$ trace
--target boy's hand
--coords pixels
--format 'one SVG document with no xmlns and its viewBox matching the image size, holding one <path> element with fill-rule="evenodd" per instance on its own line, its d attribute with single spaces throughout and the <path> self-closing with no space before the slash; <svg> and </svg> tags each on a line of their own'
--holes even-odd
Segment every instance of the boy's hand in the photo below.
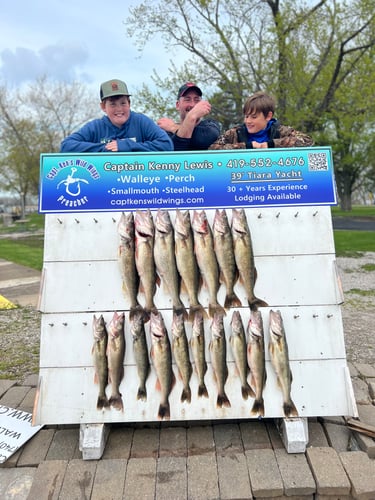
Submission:
<svg viewBox="0 0 375 500">
<path fill-rule="evenodd" d="M 105 149 L 109 151 L 116 152 L 118 151 L 118 147 L 117 140 L 113 140 L 105 145 Z"/>
<path fill-rule="evenodd" d="M 178 124 L 175 123 L 174 120 L 171 119 L 166 117 L 163 117 L 158 120 L 157 121 L 157 125 L 161 128 L 167 132 L 174 133 L 178 130 Z"/>
<path fill-rule="evenodd" d="M 252 145 L 254 149 L 259 149 L 268 148 L 268 146 L 267 142 L 259 143 L 254 141 L 253 140 Z"/>
</svg>

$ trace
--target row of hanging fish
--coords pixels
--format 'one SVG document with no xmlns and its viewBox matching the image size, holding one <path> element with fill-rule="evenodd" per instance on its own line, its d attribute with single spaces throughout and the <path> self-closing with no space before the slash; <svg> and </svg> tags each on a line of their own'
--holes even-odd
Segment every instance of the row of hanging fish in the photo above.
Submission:
<svg viewBox="0 0 375 500">
<path fill-rule="evenodd" d="M 136 399 L 147 401 L 146 382 L 153 366 L 156 376 L 156 389 L 160 394 L 160 403 L 157 415 L 159 419 L 170 419 L 169 396 L 175 385 L 176 380 L 172 365 L 174 360 L 182 386 L 180 401 L 190 403 L 192 398 L 190 383 L 194 367 L 198 382 L 197 398 L 209 396 L 205 380 L 207 368 L 203 311 L 197 311 L 193 320 L 191 337 L 189 341 L 185 329 L 184 314 L 174 312 L 171 328 L 171 342 L 166 328 L 162 314 L 154 309 L 150 313 L 150 323 L 149 328 L 150 348 L 146 337 L 144 312 L 140 309 L 134 311 L 130 319 L 130 329 L 133 346 L 133 350 L 138 376 L 138 388 Z M 259 310 L 251 312 L 246 334 L 239 311 L 235 310 L 232 315 L 229 342 L 240 382 L 242 399 L 255 398 L 249 414 L 260 417 L 265 415 L 263 393 L 266 382 L 265 353 L 262 315 Z M 95 315 L 93 320 L 95 381 L 100 385 L 96 408 L 100 410 L 111 406 L 118 410 L 124 410 L 124 405 L 119 388 L 124 375 L 125 338 L 124 333 L 124 313 L 119 314 L 115 312 L 107 328 L 102 315 L 97 319 Z M 291 398 L 291 389 L 292 377 L 289 364 L 288 348 L 282 319 L 280 311 L 270 310 L 270 338 L 268 347 L 272 366 L 275 371 L 278 383 L 283 395 L 283 410 L 286 417 L 298 416 L 298 412 Z M 226 393 L 225 388 L 228 376 L 226 335 L 224 327 L 224 315 L 222 311 L 215 311 L 210 328 L 211 337 L 208 348 L 216 389 L 216 408 L 231 407 L 231 403 Z M 111 396 L 107 398 L 106 387 L 111 384 Z"/>
<path fill-rule="evenodd" d="M 143 310 L 147 317 L 156 309 L 154 298 L 157 287 L 163 284 L 165 290 L 172 301 L 173 312 L 181 313 L 192 321 L 198 310 L 206 317 L 206 313 L 198 298 L 202 283 L 208 293 L 209 299 L 208 312 L 211 319 L 216 312 L 224 314 L 229 308 L 242 306 L 241 301 L 233 290 L 238 278 L 244 289 L 250 309 L 267 306 L 266 302 L 256 297 L 254 290 L 256 274 L 251 236 L 244 209 L 233 209 L 230 225 L 225 210 L 216 210 L 211 230 L 205 211 L 195 210 L 191 219 L 189 211 L 177 211 L 173 225 L 168 210 L 158 209 L 154 220 L 151 211 L 141 211 L 122 213 L 118 226 L 118 232 L 120 236 L 119 257 L 124 291 L 130 303 L 130 315 L 139 310 Z M 223 306 L 218 303 L 217 295 L 222 282 L 226 288 L 226 294 Z M 182 292 L 186 293 L 189 301 L 189 316 L 180 296 Z M 144 305 L 139 304 L 139 294 L 144 295 Z"/>
</svg>

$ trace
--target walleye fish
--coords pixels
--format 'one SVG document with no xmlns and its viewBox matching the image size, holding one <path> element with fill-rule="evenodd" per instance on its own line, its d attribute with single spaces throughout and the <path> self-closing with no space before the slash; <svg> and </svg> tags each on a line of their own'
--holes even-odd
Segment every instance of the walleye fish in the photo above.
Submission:
<svg viewBox="0 0 375 500">
<path fill-rule="evenodd" d="M 213 246 L 213 238 L 211 229 L 207 219 L 206 213 L 203 209 L 201 212 L 195 210 L 193 216 L 192 225 L 194 237 L 194 243 L 195 253 L 199 269 L 205 285 L 208 291 L 209 297 L 209 316 L 213 317 L 216 312 L 225 315 L 225 310 L 217 301 L 217 295 L 219 287 L 219 271 L 216 257 Z"/>
<path fill-rule="evenodd" d="M 190 341 L 190 345 L 191 347 L 195 365 L 195 370 L 197 374 L 198 378 L 198 398 L 203 396 L 207 398 L 209 397 L 206 385 L 204 381 L 204 378 L 207 371 L 207 365 L 205 357 L 205 344 L 204 321 L 203 315 L 201 311 L 197 311 L 194 318 L 192 329 L 192 335 Z"/>
<path fill-rule="evenodd" d="M 181 314 L 174 313 L 173 317 L 171 330 L 172 334 L 172 350 L 179 374 L 180 379 L 182 380 L 183 386 L 180 401 L 191 403 L 191 394 L 190 381 L 192 373 L 192 367 L 189 355 L 189 346 L 186 334 L 183 315 Z"/>
<path fill-rule="evenodd" d="M 112 392 L 109 401 L 110 405 L 116 409 L 123 411 L 123 403 L 122 396 L 119 390 L 120 385 L 124 375 L 125 338 L 124 331 L 124 321 L 125 317 L 124 313 L 119 314 L 115 311 L 111 320 L 108 326 L 108 339 L 107 352 L 109 376 L 109 380 Z"/>
<path fill-rule="evenodd" d="M 92 348 L 92 352 L 94 360 L 95 372 L 95 376 L 94 380 L 96 384 L 99 384 L 99 392 L 96 406 L 98 410 L 109 407 L 109 402 L 106 393 L 106 389 L 108 382 L 108 365 L 106 353 L 108 338 L 108 334 L 103 316 L 101 314 L 97 319 L 94 314 L 93 321 L 93 327 L 94 343 Z"/>
<path fill-rule="evenodd" d="M 151 349 L 151 356 L 157 377 L 156 389 L 161 391 L 161 399 L 157 418 L 169 420 L 170 418 L 170 410 L 169 395 L 175 383 L 175 378 L 172 367 L 172 356 L 170 343 L 168 335 L 162 315 L 157 311 L 155 312 L 151 312 L 150 323 L 150 332 L 152 344 Z"/>
<path fill-rule="evenodd" d="M 226 360 L 226 341 L 223 320 L 224 314 L 216 312 L 214 315 L 211 326 L 211 340 L 209 346 L 211 360 L 214 377 L 217 387 L 218 392 L 216 408 L 225 407 L 231 407 L 230 402 L 225 392 L 225 384 L 228 377 L 228 370 Z"/>
<path fill-rule="evenodd" d="M 174 235 L 173 228 L 168 211 L 159 209 L 155 219 L 154 261 L 156 266 L 156 270 L 160 277 L 172 300 L 173 309 L 176 313 L 188 316 L 179 295 L 180 289 L 180 279 L 176 263 Z"/>
<path fill-rule="evenodd" d="M 130 303 L 130 320 L 136 310 L 142 309 L 142 307 L 139 303 L 137 298 L 139 286 L 139 278 L 136 267 L 135 258 L 135 240 L 134 217 L 132 212 L 126 213 L 123 212 L 118 223 L 118 232 L 120 236 L 119 253 L 119 261 L 123 284 L 123 289 Z"/>
<path fill-rule="evenodd" d="M 288 348 L 282 317 L 280 311 L 276 311 L 270 310 L 270 325 L 269 329 L 270 333 L 269 347 L 269 351 L 272 365 L 276 373 L 278 383 L 283 395 L 283 410 L 286 417 L 298 416 L 298 412 L 291 398 L 291 391 L 292 375 L 289 362 Z"/>
<path fill-rule="evenodd" d="M 249 373 L 249 369 L 247 361 L 247 349 L 245 332 L 239 311 L 234 311 L 232 316 L 231 325 L 232 333 L 229 339 L 235 363 L 236 367 L 241 383 L 241 390 L 243 399 L 247 400 L 249 396 L 254 397 L 255 396 L 254 392 L 248 383 L 247 378 Z"/>
<path fill-rule="evenodd" d="M 250 231 L 248 225 L 245 212 L 243 209 L 232 209 L 232 219 L 231 228 L 233 239 L 234 254 L 237 267 L 239 273 L 240 281 L 244 287 L 247 295 L 248 303 L 251 309 L 255 309 L 268 306 L 266 302 L 256 297 L 254 293 L 254 288 L 257 276 L 255 265 Z"/>
<path fill-rule="evenodd" d="M 250 384 L 255 392 L 255 399 L 250 413 L 259 417 L 263 417 L 265 413 L 264 408 L 263 391 L 266 381 L 265 356 L 263 323 L 262 316 L 260 311 L 251 311 L 247 330 L 248 334 L 247 354 L 248 364 L 250 368 L 250 375 L 251 373 Z"/>
<path fill-rule="evenodd" d="M 151 212 L 149 210 L 145 211 L 136 211 L 134 220 L 135 226 L 135 262 L 140 281 L 140 285 L 139 290 L 145 295 L 145 304 L 144 309 L 148 318 L 151 311 L 157 310 L 154 301 L 154 296 L 156 292 L 156 284 L 158 281 L 156 274 L 153 251 L 154 243 L 154 225 Z"/>
<path fill-rule="evenodd" d="M 214 248 L 220 271 L 220 281 L 226 285 L 226 294 L 224 308 L 228 309 L 232 307 L 241 307 L 241 302 L 234 291 L 234 287 L 237 280 L 238 276 L 234 255 L 233 240 L 230 227 L 228 221 L 227 215 L 225 210 L 220 211 L 221 210 L 216 209 L 213 225 L 213 230 Z"/>
<path fill-rule="evenodd" d="M 174 230 L 175 246 L 176 265 L 181 278 L 181 285 L 188 295 L 190 307 L 189 312 L 189 320 L 193 321 L 196 313 L 200 311 L 204 318 L 207 316 L 205 311 L 198 299 L 198 295 L 200 287 L 200 277 L 196 257 L 194 253 L 194 245 L 193 234 L 191 226 L 190 214 L 188 210 L 182 212 L 176 209 L 176 214 Z"/>
<path fill-rule="evenodd" d="M 150 366 L 147 343 L 144 325 L 144 315 L 142 311 L 136 311 L 130 321 L 130 330 L 133 342 L 133 349 L 139 381 L 139 385 L 137 395 L 137 400 L 147 401 L 146 381 L 150 372 Z"/>
</svg>

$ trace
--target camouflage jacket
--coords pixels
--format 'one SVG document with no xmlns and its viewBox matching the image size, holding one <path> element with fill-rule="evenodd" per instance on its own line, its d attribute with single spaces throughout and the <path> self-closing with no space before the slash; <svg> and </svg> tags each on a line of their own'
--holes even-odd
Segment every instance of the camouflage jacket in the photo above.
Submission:
<svg viewBox="0 0 375 500">
<path fill-rule="evenodd" d="M 275 148 L 298 147 L 305 147 L 312 146 L 314 143 L 311 137 L 301 132 L 296 130 L 291 127 L 282 125 L 276 120 L 271 127 L 269 133 L 268 148 Z M 217 139 L 208 149 L 213 150 L 240 149 L 251 149 L 252 147 L 251 142 L 247 143 L 248 137 L 246 126 L 243 124 L 228 130 Z"/>
</svg>

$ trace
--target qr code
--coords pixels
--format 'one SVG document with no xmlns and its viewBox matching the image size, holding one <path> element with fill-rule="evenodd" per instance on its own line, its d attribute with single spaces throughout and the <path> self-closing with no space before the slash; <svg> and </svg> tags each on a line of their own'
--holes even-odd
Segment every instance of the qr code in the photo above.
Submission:
<svg viewBox="0 0 375 500">
<path fill-rule="evenodd" d="M 327 171 L 328 169 L 328 162 L 326 153 L 309 153 L 308 156 L 308 167 L 309 171 Z"/>
</svg>

